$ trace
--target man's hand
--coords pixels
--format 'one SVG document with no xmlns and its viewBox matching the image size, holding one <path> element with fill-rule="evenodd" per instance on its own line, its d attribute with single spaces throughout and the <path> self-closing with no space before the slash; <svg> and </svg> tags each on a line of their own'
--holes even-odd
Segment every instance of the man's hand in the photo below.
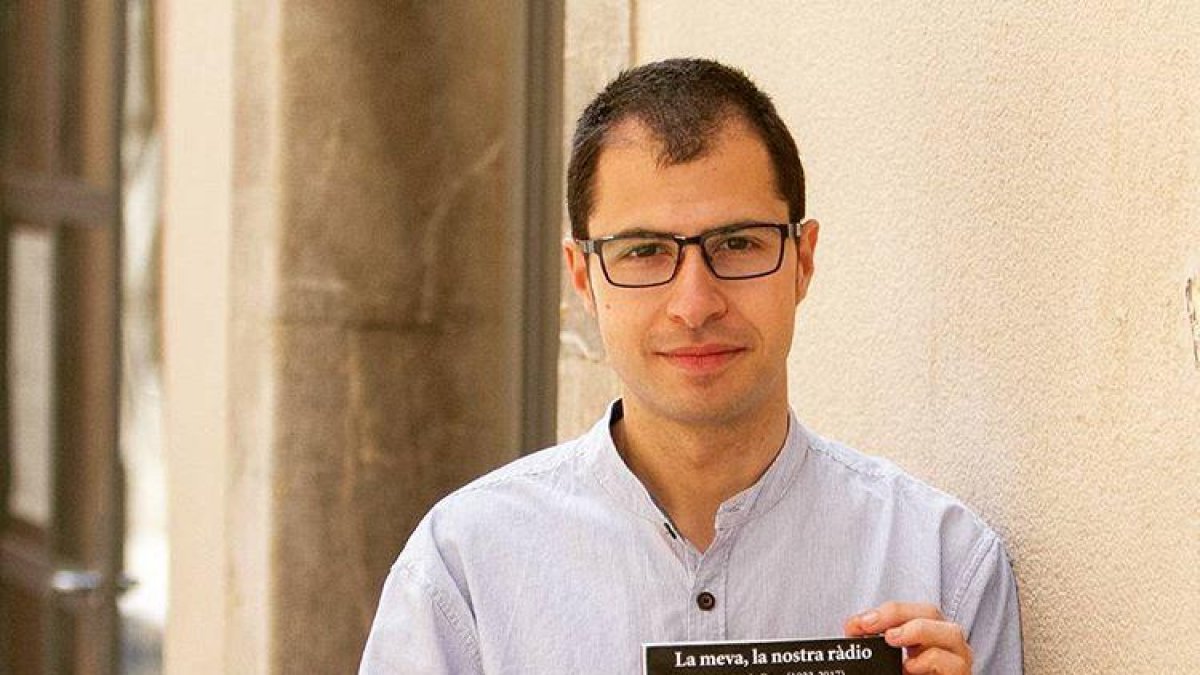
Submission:
<svg viewBox="0 0 1200 675">
<path fill-rule="evenodd" d="M 911 675 L 971 675 L 972 654 L 961 626 L 946 620 L 938 608 L 930 604 L 888 602 L 876 608 L 852 617 L 845 622 L 844 631 L 849 638 L 882 633 L 889 644 L 907 649 L 907 658 L 904 663 L 904 672 Z"/>
</svg>

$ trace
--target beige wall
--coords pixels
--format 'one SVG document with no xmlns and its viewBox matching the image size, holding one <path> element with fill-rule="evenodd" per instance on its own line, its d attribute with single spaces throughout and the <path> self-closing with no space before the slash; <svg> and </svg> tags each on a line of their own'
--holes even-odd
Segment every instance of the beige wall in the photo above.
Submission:
<svg viewBox="0 0 1200 675">
<path fill-rule="evenodd" d="M 969 502 L 1008 538 L 1021 588 L 1030 673 L 1154 673 L 1200 671 L 1200 647 L 1189 636 L 1200 630 L 1200 482 L 1200 373 L 1185 302 L 1185 284 L 1200 273 L 1200 11 L 1196 3 L 971 3 L 778 2 L 739 3 L 677 1 L 569 3 L 568 26 L 603 22 L 624 7 L 629 21 L 617 25 L 608 58 L 640 62 L 678 55 L 710 55 L 746 69 L 774 98 L 797 136 L 810 178 L 810 212 L 823 222 L 814 285 L 799 318 L 790 371 L 793 405 L 811 427 L 893 460 Z M 597 413 L 564 400 L 559 413 L 567 434 Z M 568 63 L 567 77 L 596 77 L 609 66 L 596 58 Z M 594 367 L 564 344 L 564 361 L 576 370 Z"/>
</svg>

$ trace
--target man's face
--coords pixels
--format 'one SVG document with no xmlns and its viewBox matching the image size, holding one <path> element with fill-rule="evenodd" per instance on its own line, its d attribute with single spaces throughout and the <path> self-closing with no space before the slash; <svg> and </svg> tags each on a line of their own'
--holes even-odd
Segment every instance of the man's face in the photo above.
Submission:
<svg viewBox="0 0 1200 675">
<path fill-rule="evenodd" d="M 790 348 L 797 305 L 804 296 L 812 273 L 812 256 L 817 240 L 817 224 L 810 222 L 796 244 L 785 242 L 782 267 L 772 275 L 748 280 L 719 280 L 711 274 L 696 246 L 685 246 L 677 276 L 667 285 L 645 288 L 620 288 L 607 283 L 596 256 L 590 261 L 569 241 L 564 248 L 573 286 L 597 319 L 611 365 L 622 382 L 625 405 L 646 415 L 692 425 L 724 424 L 757 413 L 787 409 L 786 358 Z M 745 223 L 787 223 L 789 205 L 778 195 L 766 146 L 740 119 L 727 121 L 705 156 L 687 163 L 660 167 L 658 144 L 640 122 L 628 121 L 613 130 L 597 164 L 589 236 L 594 239 L 637 229 L 691 236 L 721 226 Z"/>
</svg>

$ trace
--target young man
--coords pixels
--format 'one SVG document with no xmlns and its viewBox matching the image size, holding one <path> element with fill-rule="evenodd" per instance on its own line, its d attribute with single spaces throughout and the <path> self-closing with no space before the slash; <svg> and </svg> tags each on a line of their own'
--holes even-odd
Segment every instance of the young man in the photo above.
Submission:
<svg viewBox="0 0 1200 675">
<path fill-rule="evenodd" d="M 639 673 L 643 643 L 784 639 L 884 634 L 889 643 L 906 648 L 906 673 L 1021 673 L 1020 629 L 1014 581 L 1002 541 L 961 504 L 877 460 L 815 435 L 801 425 L 788 406 L 787 363 L 796 311 L 812 280 L 819 225 L 804 218 L 803 174 L 795 143 L 767 97 L 739 72 L 708 60 L 670 60 L 623 73 L 582 113 L 567 174 L 573 238 L 563 246 L 571 283 L 597 321 L 612 365 L 622 383 L 622 394 L 592 430 L 576 440 L 523 458 L 457 491 L 435 506 L 413 534 L 387 580 L 359 673 Z"/>
</svg>

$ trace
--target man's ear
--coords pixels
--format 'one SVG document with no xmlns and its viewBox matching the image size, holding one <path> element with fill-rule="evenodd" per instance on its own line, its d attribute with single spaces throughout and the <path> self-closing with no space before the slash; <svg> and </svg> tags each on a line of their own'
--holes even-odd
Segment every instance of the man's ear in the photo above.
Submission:
<svg viewBox="0 0 1200 675">
<path fill-rule="evenodd" d="M 814 270 L 814 257 L 819 235 L 819 223 L 815 220 L 811 219 L 804 222 L 796 241 L 797 255 L 796 298 L 797 304 L 805 298 Z"/>
<path fill-rule="evenodd" d="M 563 240 L 562 247 L 566 266 L 570 279 L 572 288 L 580 298 L 589 314 L 594 317 L 596 315 L 594 295 L 591 287 L 587 256 L 573 239 L 569 237 Z"/>
</svg>

